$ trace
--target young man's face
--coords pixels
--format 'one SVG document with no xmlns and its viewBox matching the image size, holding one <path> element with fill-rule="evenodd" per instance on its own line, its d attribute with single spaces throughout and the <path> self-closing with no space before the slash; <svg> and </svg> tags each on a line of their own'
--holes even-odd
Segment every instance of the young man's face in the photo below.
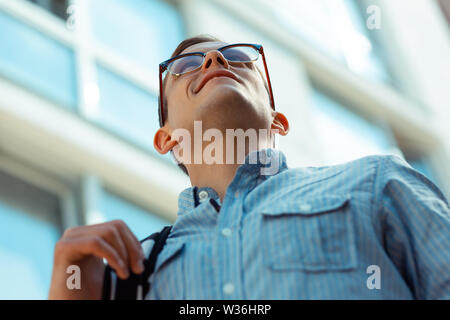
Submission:
<svg viewBox="0 0 450 320">
<path fill-rule="evenodd" d="M 169 74 L 165 89 L 168 105 L 168 114 L 169 124 L 172 129 L 179 128 L 185 128 L 189 130 L 195 120 L 202 120 L 203 128 L 216 127 L 220 129 L 224 127 L 230 128 L 241 127 L 239 128 L 252 127 L 257 123 L 249 124 L 245 117 L 251 115 L 252 120 L 266 121 L 271 111 L 269 96 L 264 86 L 263 79 L 253 63 L 229 63 L 217 49 L 228 44 L 221 42 L 207 42 L 197 44 L 187 48 L 181 53 L 186 53 L 195 51 L 208 52 L 203 65 L 200 69 L 177 77 Z M 232 73 L 236 79 L 224 76 L 211 78 L 200 90 L 199 86 L 205 76 L 219 70 L 226 70 Z"/>
<path fill-rule="evenodd" d="M 185 49 L 182 53 L 195 52 L 201 51 L 207 53 L 203 65 L 197 70 L 178 76 L 167 73 L 166 84 L 164 88 L 164 93 L 167 99 L 168 117 L 163 128 L 158 130 L 170 135 L 176 129 L 182 128 L 187 129 L 193 137 L 194 121 L 201 121 L 203 131 L 213 127 L 223 132 L 227 129 L 235 129 L 239 128 L 246 130 L 250 128 L 270 130 L 274 120 L 277 116 L 287 123 L 286 118 L 280 113 L 276 112 L 271 108 L 269 94 L 265 87 L 264 79 L 254 63 L 244 63 L 228 62 L 217 49 L 228 44 L 223 42 L 206 42 L 193 45 Z M 204 83 L 205 78 L 212 73 L 225 70 L 229 72 L 229 76 L 214 77 Z M 162 153 L 166 152 L 156 141 L 162 142 L 157 133 L 155 137 L 155 148 Z"/>
</svg>

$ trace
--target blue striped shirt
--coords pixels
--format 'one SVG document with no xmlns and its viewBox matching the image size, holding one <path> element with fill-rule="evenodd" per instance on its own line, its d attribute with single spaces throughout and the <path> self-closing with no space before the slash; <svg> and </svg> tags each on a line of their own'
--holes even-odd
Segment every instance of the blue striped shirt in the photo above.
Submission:
<svg viewBox="0 0 450 320">
<path fill-rule="evenodd" d="M 278 162 L 278 171 L 272 175 L 262 174 L 263 162 L 252 163 L 248 156 L 229 185 L 222 203 L 213 188 L 186 188 L 179 196 L 179 213 L 167 241 L 157 260 L 154 274 L 150 277 L 151 287 L 146 299 L 450 299 L 450 211 L 448 201 L 436 185 L 398 156 L 369 156 L 339 165 L 316 167 L 288 168 L 284 154 L 274 149 L 265 149 L 251 154 Z M 153 239 L 142 243 L 146 253 L 152 248 Z"/>
</svg>

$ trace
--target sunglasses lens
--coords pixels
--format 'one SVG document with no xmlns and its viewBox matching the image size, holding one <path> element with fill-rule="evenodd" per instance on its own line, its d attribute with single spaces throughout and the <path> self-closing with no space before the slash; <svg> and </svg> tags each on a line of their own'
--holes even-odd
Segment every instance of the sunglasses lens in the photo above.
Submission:
<svg viewBox="0 0 450 320">
<path fill-rule="evenodd" d="M 203 61 L 203 57 L 199 55 L 195 55 L 193 56 L 187 56 L 177 59 L 173 61 L 168 65 L 168 69 L 171 73 L 176 74 L 182 74 L 187 72 L 192 71 L 200 67 Z"/>
<path fill-rule="evenodd" d="M 223 56 L 229 61 L 236 62 L 249 62 L 256 61 L 258 57 L 259 53 L 255 48 L 246 46 L 241 46 L 243 47 L 235 47 L 227 48 L 222 51 Z"/>
</svg>

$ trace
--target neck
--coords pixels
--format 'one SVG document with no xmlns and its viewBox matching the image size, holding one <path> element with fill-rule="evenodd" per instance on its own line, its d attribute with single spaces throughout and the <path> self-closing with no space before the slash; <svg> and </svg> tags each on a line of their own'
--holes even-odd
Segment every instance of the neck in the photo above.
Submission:
<svg viewBox="0 0 450 320">
<path fill-rule="evenodd" d="M 203 187 L 211 187 L 217 192 L 222 202 L 223 201 L 228 187 L 234 177 L 239 166 L 244 162 L 245 158 L 249 153 L 271 147 L 272 143 L 270 139 L 265 139 L 258 141 L 257 145 L 251 148 L 246 138 L 245 152 L 239 156 L 235 146 L 234 155 L 234 160 L 231 164 L 227 164 L 225 160 L 227 155 L 225 146 L 223 150 L 223 164 L 216 164 L 218 163 L 209 164 L 203 163 L 186 165 L 190 178 L 192 186 Z"/>
</svg>

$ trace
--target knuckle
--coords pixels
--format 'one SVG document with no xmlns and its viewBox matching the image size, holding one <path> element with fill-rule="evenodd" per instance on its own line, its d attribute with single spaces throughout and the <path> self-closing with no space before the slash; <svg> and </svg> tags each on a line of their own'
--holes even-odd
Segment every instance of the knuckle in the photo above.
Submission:
<svg viewBox="0 0 450 320">
<path fill-rule="evenodd" d="M 118 232 L 115 226 L 111 225 L 107 225 L 103 230 L 104 237 L 105 236 L 109 238 L 116 237 L 118 234 Z"/>
<path fill-rule="evenodd" d="M 78 228 L 79 227 L 71 227 L 67 228 L 64 232 L 62 236 L 64 238 L 71 236 Z"/>
<path fill-rule="evenodd" d="M 133 253 L 137 258 L 138 256 L 138 258 L 143 256 L 142 249 L 142 248 L 139 244 L 135 246 L 133 246 Z"/>
<path fill-rule="evenodd" d="M 76 245 L 75 247 L 73 241 L 64 239 L 61 239 L 55 243 L 53 254 L 54 258 L 61 258 L 69 256 L 73 253 L 74 249 L 76 250 Z"/>
<path fill-rule="evenodd" d="M 67 246 L 67 242 L 63 240 L 60 240 L 56 242 L 54 249 L 55 255 L 59 255 L 63 252 L 64 252 Z"/>
<path fill-rule="evenodd" d="M 125 227 L 126 225 L 124 221 L 119 219 L 117 219 L 110 222 L 114 223 L 112 224 L 115 225 L 117 227 Z"/>
<path fill-rule="evenodd" d="M 95 248 L 98 249 L 102 247 L 102 245 L 103 241 L 101 237 L 97 236 L 93 236 L 90 240 L 91 245 Z"/>
</svg>

